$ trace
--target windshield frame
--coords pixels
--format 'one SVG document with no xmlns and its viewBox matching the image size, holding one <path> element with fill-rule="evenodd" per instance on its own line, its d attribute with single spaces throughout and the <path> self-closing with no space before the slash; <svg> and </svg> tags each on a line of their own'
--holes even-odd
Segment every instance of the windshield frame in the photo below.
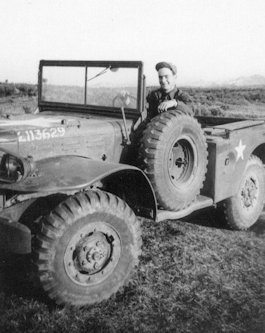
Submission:
<svg viewBox="0 0 265 333">
<path fill-rule="evenodd" d="M 50 111 L 76 111 L 97 114 L 103 114 L 120 117 L 122 115 L 119 111 L 121 107 L 107 106 L 102 106 L 86 104 L 80 104 L 57 102 L 46 101 L 42 100 L 43 69 L 43 67 L 49 66 L 74 67 L 102 67 L 102 69 L 111 67 L 114 68 L 134 68 L 138 69 L 137 90 L 137 102 L 136 109 L 124 108 L 126 112 L 126 115 L 136 118 L 142 113 L 143 99 L 143 83 L 144 79 L 143 70 L 143 62 L 139 61 L 82 61 L 60 60 L 41 60 L 39 64 L 38 83 L 38 105 L 40 112 L 49 110 Z M 88 89 L 85 85 L 83 89 Z"/>
</svg>

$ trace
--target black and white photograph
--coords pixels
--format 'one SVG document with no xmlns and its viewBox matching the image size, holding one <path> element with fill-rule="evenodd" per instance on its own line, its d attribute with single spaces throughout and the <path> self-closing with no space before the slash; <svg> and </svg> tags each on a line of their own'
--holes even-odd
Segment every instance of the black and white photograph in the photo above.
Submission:
<svg viewBox="0 0 265 333">
<path fill-rule="evenodd" d="M 265 333 L 265 15 L 265 2 L 260 0 L 38 0 L 0 0 L 0 320 L 0 333 L 135 333 Z"/>
</svg>

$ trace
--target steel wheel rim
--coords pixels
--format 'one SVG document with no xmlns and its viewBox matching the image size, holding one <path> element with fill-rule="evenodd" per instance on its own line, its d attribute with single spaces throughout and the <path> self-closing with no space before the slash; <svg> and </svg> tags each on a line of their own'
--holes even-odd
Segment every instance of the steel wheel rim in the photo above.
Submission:
<svg viewBox="0 0 265 333">
<path fill-rule="evenodd" d="M 245 177 L 241 188 L 240 195 L 240 200 L 242 208 L 246 211 L 250 213 L 254 210 L 258 202 L 258 200 L 260 193 L 259 183 L 258 179 L 255 174 L 250 174 Z"/>
<path fill-rule="evenodd" d="M 181 187 L 193 181 L 194 176 L 195 172 L 195 168 L 197 164 L 197 156 L 194 142 L 187 136 L 183 136 L 176 140 L 171 147 L 168 158 L 168 175 L 171 182 L 173 186 L 177 187 Z"/>
<path fill-rule="evenodd" d="M 117 265 L 121 254 L 121 242 L 118 234 L 114 228 L 104 222 L 98 222 L 94 223 L 89 223 L 79 230 L 75 234 L 70 240 L 66 248 L 64 256 L 64 264 L 65 270 L 69 278 L 76 284 L 84 286 L 88 286 L 101 283 L 104 280 L 111 274 Z"/>
</svg>

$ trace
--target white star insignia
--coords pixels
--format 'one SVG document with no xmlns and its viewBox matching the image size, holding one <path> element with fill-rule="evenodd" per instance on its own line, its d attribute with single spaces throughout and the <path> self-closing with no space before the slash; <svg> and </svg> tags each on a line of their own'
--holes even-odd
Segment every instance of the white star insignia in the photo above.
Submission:
<svg viewBox="0 0 265 333">
<path fill-rule="evenodd" d="M 246 147 L 247 146 L 242 144 L 242 142 L 241 138 L 237 147 L 235 147 L 236 152 L 237 150 L 237 154 L 236 161 L 238 161 L 241 157 L 243 161 L 244 159 L 243 153 Z"/>
</svg>

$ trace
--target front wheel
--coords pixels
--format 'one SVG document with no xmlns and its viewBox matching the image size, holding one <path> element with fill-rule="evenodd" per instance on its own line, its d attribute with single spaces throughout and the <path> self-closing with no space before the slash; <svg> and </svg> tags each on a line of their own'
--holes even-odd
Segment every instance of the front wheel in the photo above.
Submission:
<svg viewBox="0 0 265 333">
<path fill-rule="evenodd" d="M 237 193 L 232 197 L 225 200 L 222 204 L 225 217 L 228 224 L 232 229 L 239 230 L 245 230 L 249 228 L 256 222 L 260 215 L 263 209 L 264 204 L 265 192 L 265 181 L 264 170 L 262 162 L 259 158 L 253 155 L 248 159 L 243 176 Z"/>
<path fill-rule="evenodd" d="M 35 260 L 41 284 L 47 295 L 59 304 L 69 304 L 78 306 L 96 303 L 108 298 L 127 282 L 134 267 L 137 263 L 141 245 L 141 239 L 139 223 L 135 215 L 125 202 L 111 194 L 98 191 L 87 191 L 69 198 L 48 215 L 43 221 L 41 231 L 37 236 L 35 247 Z"/>
</svg>

